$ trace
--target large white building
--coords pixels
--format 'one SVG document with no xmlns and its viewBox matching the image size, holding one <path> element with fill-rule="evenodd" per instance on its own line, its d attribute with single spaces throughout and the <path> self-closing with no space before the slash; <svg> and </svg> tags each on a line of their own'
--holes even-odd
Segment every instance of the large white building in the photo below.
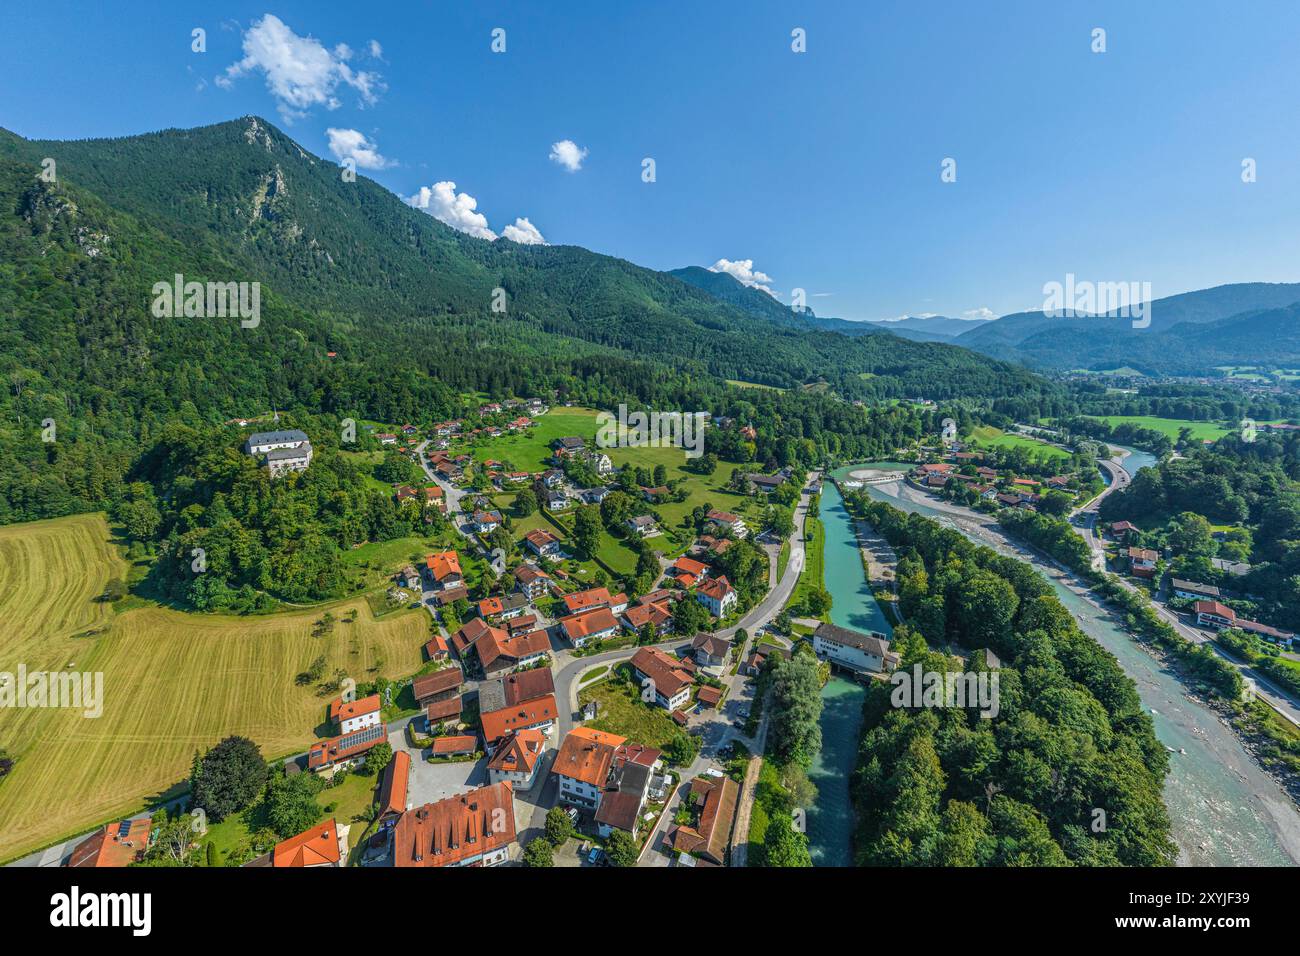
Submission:
<svg viewBox="0 0 1300 956">
<path fill-rule="evenodd" d="M 313 454 L 313 450 L 307 435 L 299 430 L 253 433 L 245 442 L 245 451 L 251 455 L 265 455 L 267 467 L 273 477 L 292 471 L 305 471 L 310 464 Z"/>
<path fill-rule="evenodd" d="M 889 649 L 889 642 L 884 635 L 876 632 L 868 634 L 822 622 L 813 634 L 813 644 L 816 655 L 820 658 L 854 671 L 866 673 L 880 673 L 894 670 L 899 661 L 899 656 Z"/>
</svg>

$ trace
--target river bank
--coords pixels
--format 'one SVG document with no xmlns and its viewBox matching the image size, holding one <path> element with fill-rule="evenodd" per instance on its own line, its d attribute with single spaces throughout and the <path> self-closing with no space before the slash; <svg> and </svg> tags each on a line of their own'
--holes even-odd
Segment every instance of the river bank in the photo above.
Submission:
<svg viewBox="0 0 1300 956">
<path fill-rule="evenodd" d="M 1150 647 L 1131 638 L 1080 579 L 1005 535 L 989 517 L 972 513 L 897 482 L 868 485 L 870 496 L 906 511 L 919 513 L 949 525 L 976 542 L 1033 564 L 1046 577 L 1082 629 L 1116 657 L 1125 671 L 1137 684 L 1140 697 L 1153 716 L 1157 736 L 1173 754 L 1164 792 L 1182 865 L 1282 865 L 1300 863 L 1300 817 L 1283 788 L 1258 763 L 1234 726 L 1208 703 L 1189 693 L 1171 667 L 1153 654 Z"/>
</svg>

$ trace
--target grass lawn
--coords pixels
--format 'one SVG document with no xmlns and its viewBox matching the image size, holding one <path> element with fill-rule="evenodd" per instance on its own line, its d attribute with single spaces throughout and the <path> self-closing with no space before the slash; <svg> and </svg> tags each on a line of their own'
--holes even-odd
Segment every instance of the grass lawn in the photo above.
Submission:
<svg viewBox="0 0 1300 956">
<path fill-rule="evenodd" d="M 491 459 L 507 463 L 508 470 L 539 471 L 547 467 L 547 462 L 552 453 L 550 443 L 557 438 L 574 435 L 583 437 L 590 446 L 594 444 L 597 411 L 590 409 L 561 407 L 535 419 L 536 425 L 524 433 L 483 440 L 473 445 L 453 443 L 450 450 L 453 454 L 468 453 L 477 461 L 482 462 Z"/>
<path fill-rule="evenodd" d="M 630 741 L 662 749 L 681 731 L 664 708 L 642 702 L 638 693 L 631 683 L 616 678 L 579 690 L 580 707 L 594 699 L 598 705 L 598 718 L 586 724 L 595 729 L 623 736 Z"/>
<path fill-rule="evenodd" d="M 972 430 L 969 437 L 974 445 L 987 448 L 994 447 L 1014 448 L 1018 447 L 1026 449 L 1032 456 L 1044 456 L 1050 459 L 1067 459 L 1071 457 L 1069 452 L 1033 438 L 1005 432 L 992 426 L 980 426 Z"/>
<path fill-rule="evenodd" d="M 1113 426 L 1127 423 L 1161 432 L 1176 442 L 1181 428 L 1186 427 L 1191 430 L 1193 440 L 1215 440 L 1226 434 L 1231 430 L 1218 423 L 1210 422 L 1161 418 L 1150 416 L 1086 416 Z"/>
<path fill-rule="evenodd" d="M 825 528 L 819 517 L 808 516 L 805 520 L 805 534 L 811 535 L 805 544 L 806 561 L 795 587 L 786 606 L 791 607 L 802 604 L 809 590 L 825 588 L 824 575 Z M 822 619 L 829 620 L 829 611 Z"/>
<path fill-rule="evenodd" d="M 345 553 L 341 561 L 345 567 L 357 569 L 361 574 L 350 575 L 354 583 L 360 582 L 359 587 L 369 590 L 390 585 L 392 575 L 408 564 L 420 567 L 428 554 L 448 548 L 464 547 L 464 541 L 453 531 L 449 529 L 438 535 L 426 537 L 410 536 L 387 541 L 368 543 Z"/>
<path fill-rule="evenodd" d="M 293 679 L 319 656 L 325 656 L 328 675 L 339 669 L 363 683 L 378 674 L 395 679 L 419 668 L 421 648 L 428 635 L 428 614 L 418 610 L 398 612 L 377 621 L 361 596 L 308 610 L 249 617 L 194 614 L 149 605 L 118 613 L 94 600 L 107 580 L 124 572 L 102 514 L 8 526 L 0 530 L 0 661 L 23 661 L 30 670 L 71 670 L 103 673 L 102 715 L 88 720 L 80 710 L 47 708 L 0 710 L 0 740 L 17 762 L 3 784 L 0 802 L 0 860 L 6 860 L 138 809 L 176 788 L 188 775 L 192 754 L 234 733 L 252 738 L 268 758 L 302 751 L 314 740 L 325 717 L 326 699 Z M 313 626 L 326 609 L 339 619 L 330 636 L 312 637 Z M 355 624 L 342 620 L 354 608 L 359 614 Z"/>
</svg>

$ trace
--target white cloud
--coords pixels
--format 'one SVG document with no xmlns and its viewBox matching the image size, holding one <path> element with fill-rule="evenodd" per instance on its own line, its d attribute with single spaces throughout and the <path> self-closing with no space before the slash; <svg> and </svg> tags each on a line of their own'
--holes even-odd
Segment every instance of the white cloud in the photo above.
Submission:
<svg viewBox="0 0 1300 956">
<path fill-rule="evenodd" d="M 468 194 L 456 192 L 456 183 L 442 180 L 431 187 L 421 187 L 418 193 L 407 200 L 410 205 L 427 213 L 442 222 L 460 231 L 479 238 L 494 240 L 498 237 L 488 226 L 486 217 L 476 211 L 477 200 Z"/>
<path fill-rule="evenodd" d="M 525 217 L 518 217 L 514 224 L 506 226 L 502 232 L 503 237 L 518 243 L 527 245 L 536 244 L 547 244 L 539 230 Z"/>
<path fill-rule="evenodd" d="M 996 313 L 986 307 L 982 307 L 975 309 L 967 310 L 962 313 L 963 319 L 992 319 L 997 317 Z"/>
<path fill-rule="evenodd" d="M 709 267 L 709 271 L 727 273 L 746 286 L 759 289 L 777 298 L 777 293 L 768 285 L 773 281 L 771 277 L 761 271 L 753 269 L 753 259 L 738 260 L 732 261 L 721 257 L 714 265 Z"/>
<path fill-rule="evenodd" d="M 566 139 L 552 144 L 551 151 L 549 155 L 550 160 L 561 166 L 570 172 L 575 172 L 581 169 L 582 163 L 589 153 L 587 149 L 579 146 L 571 140 Z"/>
<path fill-rule="evenodd" d="M 354 70 L 347 64 L 353 53 L 346 44 L 339 43 L 332 52 L 313 37 L 298 35 L 275 15 L 268 13 L 250 27 L 243 35 L 243 59 L 232 64 L 215 80 L 220 87 L 230 88 L 237 79 L 258 71 L 264 72 L 267 88 L 276 99 L 281 116 L 288 122 L 305 115 L 310 108 L 320 105 L 332 111 L 341 105 L 335 93 L 341 84 L 352 87 L 359 94 L 362 105 L 372 105 L 385 88 L 381 77 L 377 73 Z"/>
<path fill-rule="evenodd" d="M 379 153 L 377 143 L 369 140 L 360 132 L 354 129 L 331 128 L 326 129 L 329 149 L 340 163 L 349 158 L 354 161 L 356 168 L 377 170 L 386 168 L 393 163 Z"/>
<path fill-rule="evenodd" d="M 373 39 L 369 41 L 368 48 L 370 56 L 376 59 L 383 60 L 383 49 L 379 41 Z"/>
</svg>

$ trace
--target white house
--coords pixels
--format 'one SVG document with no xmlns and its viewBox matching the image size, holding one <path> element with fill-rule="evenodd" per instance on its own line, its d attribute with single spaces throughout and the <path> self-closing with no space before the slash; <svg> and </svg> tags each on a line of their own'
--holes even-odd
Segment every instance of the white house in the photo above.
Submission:
<svg viewBox="0 0 1300 956">
<path fill-rule="evenodd" d="M 330 714 L 332 720 L 338 725 L 340 734 L 347 734 L 367 727 L 376 726 L 381 722 L 381 702 L 378 693 L 361 699 L 349 701 L 338 698 L 331 703 Z"/>
<path fill-rule="evenodd" d="M 491 783 L 509 782 L 516 793 L 530 791 L 540 776 L 539 771 L 543 764 L 542 756 L 546 746 L 547 736 L 540 731 L 527 729 L 513 732 L 499 745 L 488 764 L 489 779 Z"/>
<path fill-rule="evenodd" d="M 822 622 L 815 631 L 813 645 L 817 656 L 854 671 L 868 673 L 892 672 L 898 663 L 900 657 L 889 649 L 889 643 L 883 634 L 875 632 L 868 634 Z"/>
<path fill-rule="evenodd" d="M 706 518 L 709 523 L 720 530 L 729 531 L 736 539 L 744 539 L 748 534 L 748 529 L 742 517 L 729 512 L 714 510 L 708 511 Z"/>
<path fill-rule="evenodd" d="M 725 576 L 704 581 L 698 588 L 696 592 L 697 600 L 715 616 L 719 618 L 725 618 L 735 606 L 738 600 L 737 593 Z"/>
</svg>

